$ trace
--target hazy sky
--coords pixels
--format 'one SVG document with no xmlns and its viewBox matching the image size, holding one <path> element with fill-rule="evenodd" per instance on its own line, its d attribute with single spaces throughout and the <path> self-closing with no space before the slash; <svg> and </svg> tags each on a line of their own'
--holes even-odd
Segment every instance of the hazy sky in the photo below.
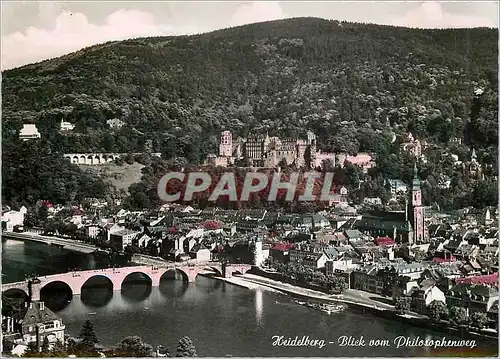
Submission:
<svg viewBox="0 0 500 359">
<path fill-rule="evenodd" d="M 91 45 L 112 40 L 119 40 L 136 37 L 198 33 L 226 27 L 262 21 L 291 17 L 310 16 L 342 20 L 414 27 L 435 28 L 466 27 L 498 27 L 499 1 L 487 1 L 448 2 L 434 1 L 400 2 L 396 1 L 376 2 L 353 1 L 349 2 L 326 2 L 304 1 L 300 2 L 254 1 L 242 2 L 180 1 L 176 2 L 160 1 L 155 2 L 139 1 L 122 2 L 118 1 L 18 1 L 1 1 L 2 39 L 2 69 L 8 69 L 66 54 Z"/>
</svg>

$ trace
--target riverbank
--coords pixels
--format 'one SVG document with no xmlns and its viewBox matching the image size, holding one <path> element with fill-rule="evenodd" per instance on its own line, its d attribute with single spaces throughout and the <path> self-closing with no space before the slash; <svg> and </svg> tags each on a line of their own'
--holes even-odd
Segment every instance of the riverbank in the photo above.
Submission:
<svg viewBox="0 0 500 359">
<path fill-rule="evenodd" d="M 422 328 L 426 328 L 438 332 L 446 332 L 461 336 L 467 335 L 472 338 L 494 340 L 498 340 L 498 334 L 494 332 L 480 332 L 469 330 L 462 328 L 449 327 L 446 323 L 432 323 L 427 316 L 412 312 L 402 315 L 396 310 L 394 306 L 380 301 L 386 299 L 381 296 L 374 294 L 357 290 L 348 289 L 339 295 L 330 295 L 320 292 L 291 285 L 253 274 L 246 274 L 228 278 L 213 277 L 225 282 L 249 289 L 264 288 L 267 290 L 271 289 L 283 293 L 302 299 L 312 299 L 334 304 L 339 303 L 347 304 L 349 308 L 365 313 L 368 312 L 376 316 Z"/>
<path fill-rule="evenodd" d="M 98 247 L 71 239 L 67 239 L 59 237 L 49 236 L 44 236 L 39 234 L 35 232 L 24 232 L 20 233 L 12 232 L 2 232 L 2 237 L 7 239 L 23 241 L 27 241 L 36 242 L 42 244 L 50 245 L 54 245 L 69 251 L 86 254 L 92 253 L 100 249 Z"/>
</svg>

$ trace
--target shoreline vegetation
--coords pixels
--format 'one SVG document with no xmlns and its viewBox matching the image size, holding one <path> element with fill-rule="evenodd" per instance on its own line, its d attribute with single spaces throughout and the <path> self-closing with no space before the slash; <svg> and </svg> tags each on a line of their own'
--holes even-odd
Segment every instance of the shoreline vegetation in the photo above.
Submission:
<svg viewBox="0 0 500 359">
<path fill-rule="evenodd" d="M 99 344 L 100 342 L 96 334 L 92 321 L 86 320 L 82 326 L 77 337 L 73 337 L 69 335 L 65 335 L 65 344 L 59 340 L 51 346 L 46 336 L 44 340 L 39 346 L 34 342 L 29 343 L 22 356 L 23 357 L 197 357 L 196 348 L 191 338 L 187 336 L 180 338 L 176 348 L 169 349 L 161 345 L 155 347 L 145 342 L 141 337 L 136 335 L 124 337 L 120 342 L 113 346 L 105 347 Z M 4 340 L 3 350 L 5 350 L 6 343 L 10 347 L 5 351 L 10 351 L 14 345 Z M 12 357 L 18 357 L 15 355 L 6 355 Z"/>
</svg>

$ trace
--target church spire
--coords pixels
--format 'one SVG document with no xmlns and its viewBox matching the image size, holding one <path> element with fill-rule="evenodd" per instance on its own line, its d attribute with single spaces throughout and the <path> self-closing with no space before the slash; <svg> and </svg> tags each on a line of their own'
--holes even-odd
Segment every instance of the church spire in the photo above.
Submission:
<svg viewBox="0 0 500 359">
<path fill-rule="evenodd" d="M 472 150 L 471 159 L 473 160 L 477 160 L 477 156 L 474 147 Z"/>
<path fill-rule="evenodd" d="M 413 186 L 413 190 L 419 190 L 420 188 L 420 180 L 418 176 L 417 165 L 415 161 L 414 167 L 414 171 Z"/>
</svg>

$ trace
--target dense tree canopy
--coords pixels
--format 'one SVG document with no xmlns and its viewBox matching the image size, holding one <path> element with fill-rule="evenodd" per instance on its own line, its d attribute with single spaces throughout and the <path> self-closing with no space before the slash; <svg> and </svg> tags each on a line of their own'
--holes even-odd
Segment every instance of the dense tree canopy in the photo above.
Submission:
<svg viewBox="0 0 500 359">
<path fill-rule="evenodd" d="M 82 174 L 74 175 L 69 164 L 55 158 L 62 153 L 99 152 L 133 153 L 153 151 L 162 153 L 165 159 L 184 158 L 190 163 L 200 163 L 208 153 L 217 151 L 218 138 L 221 130 L 231 130 L 235 136 L 267 132 L 271 135 L 299 136 L 309 129 L 318 135 L 318 149 L 339 152 L 374 152 L 384 178 L 406 178 L 409 174 L 404 159 L 396 158 L 401 140 L 408 131 L 444 149 L 453 137 L 464 138 L 475 146 L 480 160 L 496 169 L 498 92 L 497 87 L 497 30 L 483 28 L 467 29 L 425 30 L 331 21 L 314 18 L 297 18 L 249 25 L 193 36 L 143 38 L 97 45 L 63 57 L 3 72 L 2 110 L 4 175 L 5 200 L 53 196 L 60 201 L 102 191 L 102 183 L 80 178 Z M 17 134 L 23 123 L 36 123 L 42 135 L 43 150 L 37 148 L 25 159 L 31 145 L 18 143 Z M 77 125 L 72 133 L 58 133 L 61 119 Z M 125 126 L 111 129 L 106 122 L 112 119 L 121 119 Z M 134 202 L 149 206 L 147 195 L 135 195 Z M 429 171 L 438 171 L 442 159 L 438 157 Z M 49 184 L 32 186 L 36 177 Z M 33 164 L 40 156 L 47 156 L 38 164 Z M 484 90 L 480 96 L 473 93 L 478 88 Z M 18 146 L 23 155 L 15 153 Z"/>
</svg>

